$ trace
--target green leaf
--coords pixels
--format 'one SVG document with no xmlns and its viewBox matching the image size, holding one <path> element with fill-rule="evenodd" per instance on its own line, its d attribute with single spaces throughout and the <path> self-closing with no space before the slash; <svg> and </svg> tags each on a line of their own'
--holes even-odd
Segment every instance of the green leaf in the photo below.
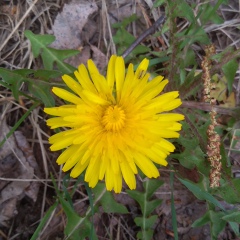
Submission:
<svg viewBox="0 0 240 240">
<path fill-rule="evenodd" d="M 149 199 L 154 193 L 163 183 L 162 181 L 155 179 L 149 179 L 143 183 L 145 184 L 143 185 L 145 190 L 144 192 L 140 192 L 135 190 L 127 190 L 128 195 L 130 196 L 139 203 L 142 212 L 144 217 L 148 217 L 151 212 L 158 206 L 160 205 L 162 201 L 160 199 L 156 199 L 151 201 Z"/>
<path fill-rule="evenodd" d="M 134 36 L 127 31 L 123 28 L 122 28 L 118 30 L 115 36 L 113 36 L 113 39 L 115 44 L 119 44 L 122 47 L 127 47 L 135 41 L 135 40 Z"/>
<path fill-rule="evenodd" d="M 67 223 L 64 232 L 65 233 L 67 237 L 71 237 L 71 240 L 83 240 L 91 234 L 91 224 L 92 224 L 87 218 L 83 218 L 79 217 L 71 206 L 70 203 L 65 200 L 60 196 L 62 195 L 58 195 L 58 198 L 62 206 L 64 211 L 67 216 Z M 96 235 L 94 237 L 96 240 Z"/>
<path fill-rule="evenodd" d="M 240 237 L 239 226 L 239 224 L 235 222 L 229 222 L 229 224 L 237 237 Z"/>
<path fill-rule="evenodd" d="M 49 79 L 57 77 L 60 75 L 60 72 L 55 71 L 51 70 L 32 70 L 26 69 L 14 70 L 10 70 L 2 68 L 0 68 L 0 75 L 3 79 L 3 81 L 7 83 L 6 87 L 7 87 L 13 92 L 13 96 L 14 96 L 16 100 L 18 100 L 20 88 L 21 84 L 25 83 L 28 87 L 29 92 L 35 97 L 45 104 L 45 105 L 50 107 L 54 105 L 55 102 L 53 97 L 50 91 L 52 84 Z"/>
<path fill-rule="evenodd" d="M 126 27 L 131 23 L 137 20 L 138 18 L 139 17 L 135 14 L 132 14 L 130 17 L 124 18 L 122 22 L 112 24 L 112 27 L 115 28 L 124 28 Z"/>
<path fill-rule="evenodd" d="M 134 220 L 137 226 L 141 227 L 142 229 L 146 229 L 146 231 L 139 232 L 137 236 L 139 240 L 140 239 L 147 240 L 151 240 L 153 235 L 153 230 L 151 229 L 154 225 L 158 217 L 157 215 L 153 215 L 148 218 L 143 219 L 143 217 L 136 217 Z"/>
<path fill-rule="evenodd" d="M 185 46 L 189 46 L 196 42 L 204 44 L 210 44 L 210 40 L 208 36 L 202 27 L 197 26 L 196 28 L 192 27 L 182 31 L 182 32 L 176 34 L 177 37 L 182 37 L 183 39 L 183 40 L 180 44 L 180 49 L 184 48 Z"/>
<path fill-rule="evenodd" d="M 49 44 L 53 42 L 55 38 L 53 36 L 49 35 L 36 35 L 29 30 L 24 31 L 26 37 L 30 40 L 32 46 L 33 54 L 35 58 L 39 56 L 39 54 L 42 58 L 44 66 L 44 68 L 48 70 L 52 70 L 55 62 L 57 66 L 62 73 L 72 73 L 75 69 L 75 68 L 68 64 L 63 62 L 65 59 L 71 56 L 77 55 L 80 52 L 77 50 L 61 50 L 55 49 L 48 47 Z"/>
<path fill-rule="evenodd" d="M 236 212 L 234 212 L 229 214 L 222 217 L 223 220 L 231 222 L 235 222 L 240 223 L 240 211 Z"/>
<path fill-rule="evenodd" d="M 192 224 L 192 227 L 200 227 L 210 222 L 211 226 L 211 231 L 213 238 L 213 239 L 217 239 L 218 235 L 222 232 L 226 225 L 226 221 L 222 220 L 222 216 L 223 217 L 225 213 L 221 212 L 217 212 L 210 210 L 203 215 L 203 216 L 197 220 Z"/>
<path fill-rule="evenodd" d="M 60 71 L 62 71 L 62 73 L 71 73 L 75 71 L 77 69 L 69 64 L 62 62 L 66 59 L 72 56 L 74 56 L 78 54 L 80 52 L 77 50 L 60 50 L 47 47 L 45 51 L 43 51 L 41 55 L 43 62 L 44 67 L 48 70 L 52 70 L 54 66 L 54 63 L 56 63 Z"/>
<path fill-rule="evenodd" d="M 136 224 L 136 225 L 147 229 L 152 227 L 156 221 L 158 217 L 157 215 L 153 215 L 151 216 L 148 218 L 147 218 L 143 221 L 142 217 L 136 217 L 134 220 L 134 221 Z M 145 226 L 143 224 L 144 222 Z"/>
<path fill-rule="evenodd" d="M 60 77 L 62 75 L 61 72 L 53 70 L 39 69 L 34 72 L 34 76 L 36 79 L 40 79 L 45 81 L 49 81 L 47 80 L 52 79 Z"/>
<path fill-rule="evenodd" d="M 42 83 L 38 83 L 40 84 L 29 84 L 29 90 L 32 94 L 43 102 L 46 107 L 53 107 L 55 105 L 55 101 L 52 94 L 51 93 L 51 86 L 47 85 L 49 84 Z"/>
<path fill-rule="evenodd" d="M 9 84 L 15 84 L 19 81 L 20 82 L 28 81 L 29 76 L 34 72 L 34 70 L 28 69 L 23 69 L 11 70 L 3 68 L 0 68 L 0 75 L 3 79 L 3 80 Z"/>
<path fill-rule="evenodd" d="M 210 169 L 206 168 L 205 157 L 205 155 L 201 149 L 199 145 L 199 142 L 197 138 L 190 139 L 187 137 L 180 136 L 180 137 L 178 140 L 179 143 L 184 147 L 184 151 L 182 153 L 178 154 L 172 154 L 172 156 L 180 161 L 181 165 L 189 169 L 193 169 L 196 165 L 197 166 L 200 172 L 205 172 L 207 175 L 209 170 Z"/>
<path fill-rule="evenodd" d="M 32 50 L 34 58 L 36 58 L 40 55 L 42 48 L 39 46 L 47 46 L 52 43 L 54 42 L 55 38 L 53 35 L 37 35 L 33 34 L 30 30 L 26 30 L 24 34 L 31 42 L 32 46 Z M 37 37 L 38 44 L 39 45 L 35 44 L 36 39 Z"/>
<path fill-rule="evenodd" d="M 240 179 L 232 179 L 231 182 L 227 182 L 223 184 L 214 191 L 214 192 L 216 195 L 220 195 L 225 201 L 231 204 L 233 204 L 240 203 L 240 195 L 239 191 L 240 187 Z"/>
<path fill-rule="evenodd" d="M 138 232 L 137 235 L 137 239 L 147 240 L 151 240 L 153 235 L 153 230 L 151 229 L 149 229 L 143 232 Z"/>
<path fill-rule="evenodd" d="M 209 221 L 210 223 L 210 219 L 209 212 L 208 210 L 203 216 L 196 220 L 194 222 L 191 226 L 194 227 L 200 227 L 206 225 Z"/>
<path fill-rule="evenodd" d="M 180 68 L 180 84 L 182 85 L 184 83 L 186 75 L 186 70 L 184 68 Z"/>
<path fill-rule="evenodd" d="M 222 220 L 222 216 L 223 217 L 225 213 L 221 212 L 217 212 L 209 210 L 211 211 L 209 211 L 210 215 L 211 225 L 211 229 L 213 237 L 215 237 L 217 240 L 218 235 L 223 231 L 226 225 L 226 221 Z"/>
<path fill-rule="evenodd" d="M 138 226 L 141 226 L 141 231 L 138 235 L 140 239 L 151 239 L 153 234 L 153 231 L 149 228 L 153 227 L 154 222 L 152 221 L 156 218 L 152 218 L 150 215 L 153 211 L 155 209 L 161 204 L 162 200 L 158 199 L 150 200 L 150 199 L 156 191 L 163 183 L 164 182 L 157 179 L 146 179 L 148 180 L 144 181 L 143 188 L 144 186 L 144 192 L 140 192 L 135 190 L 126 190 L 129 196 L 133 198 L 134 200 L 138 202 L 141 208 L 142 213 L 142 217 L 138 217 L 136 221 L 137 221 Z"/>
<path fill-rule="evenodd" d="M 224 207 L 220 204 L 218 200 L 215 198 L 209 193 L 201 189 L 200 187 L 193 183 L 187 180 L 185 180 L 178 178 L 180 182 L 186 186 L 197 198 L 201 200 L 205 200 L 213 204 L 221 209 L 225 211 Z"/>
<path fill-rule="evenodd" d="M 12 70 L 1 68 L 0 69 L 0 76 L 2 77 L 3 81 L 7 83 L 8 85 L 8 87 L 12 92 L 15 99 L 18 100 L 19 96 L 19 91 L 20 87 L 23 82 L 28 82 L 29 80 L 29 75 L 34 72 L 34 70 L 24 69 L 16 70 Z"/>
<path fill-rule="evenodd" d="M 194 65 L 196 62 L 195 58 L 196 58 L 194 51 L 190 48 L 188 48 L 187 50 L 186 48 L 186 53 L 183 59 L 184 67 L 189 67 L 190 65 Z"/>
<path fill-rule="evenodd" d="M 194 23 L 196 20 L 196 18 L 195 17 L 192 9 L 185 0 L 182 0 L 177 3 L 179 4 L 176 4 L 176 6 L 175 10 L 178 16 L 183 17 L 184 17 L 190 21 L 190 23 Z"/>
<path fill-rule="evenodd" d="M 156 179 L 147 179 L 147 181 L 144 181 L 143 185 L 145 190 L 146 199 L 148 199 L 152 197 L 152 196 L 160 186 L 162 186 L 164 182 L 162 180 Z"/>
<path fill-rule="evenodd" d="M 207 23 L 209 21 L 211 21 L 216 24 L 220 24 L 223 23 L 223 19 L 218 15 L 217 10 L 219 7 L 225 0 L 219 0 L 214 4 L 213 5 L 209 3 L 203 4 L 200 7 L 201 13 L 201 21 L 203 25 Z"/>
<path fill-rule="evenodd" d="M 231 60 L 224 65 L 223 65 L 222 69 L 227 80 L 228 86 L 229 93 L 230 92 L 232 92 L 232 87 L 235 75 L 236 75 L 236 72 L 238 68 L 238 61 L 237 63 L 236 59 L 233 59 Z"/>
<path fill-rule="evenodd" d="M 108 191 L 106 191 L 105 184 L 101 183 L 98 183 L 96 187 L 92 189 L 92 191 L 94 194 L 95 195 L 94 200 L 94 206 L 98 201 L 102 206 L 103 208 L 106 213 L 119 213 L 124 214 L 128 213 L 128 212 L 127 208 L 123 205 L 119 203 L 117 203 L 115 199 L 113 197 L 112 193 Z"/>
<path fill-rule="evenodd" d="M 150 52 L 150 48 L 147 47 L 143 45 L 138 45 L 132 52 L 132 54 L 136 54 L 135 55 L 144 53 L 149 52 Z"/>
<path fill-rule="evenodd" d="M 166 0 L 157 0 L 153 3 L 153 7 L 156 8 L 160 6 L 165 3 L 166 3 Z"/>
</svg>

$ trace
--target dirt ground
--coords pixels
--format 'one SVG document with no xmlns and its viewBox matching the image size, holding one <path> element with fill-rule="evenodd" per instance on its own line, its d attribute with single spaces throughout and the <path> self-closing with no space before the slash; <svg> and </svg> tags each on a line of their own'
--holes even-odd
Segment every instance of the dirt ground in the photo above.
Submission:
<svg viewBox="0 0 240 240">
<path fill-rule="evenodd" d="M 56 40 L 51 46 L 60 49 L 80 49 L 81 53 L 67 62 L 77 67 L 80 63 L 86 63 L 87 59 L 92 58 L 101 70 L 105 68 L 107 60 L 111 54 L 117 52 L 111 38 L 116 32 L 110 26 L 135 13 L 140 17 L 136 22 L 129 27 L 128 31 L 137 37 L 159 16 L 160 11 L 152 11 L 151 1 L 137 0 L 120 0 L 116 1 L 106 0 L 93 1 L 47 0 L 20 1 L 10 0 L 0 0 L 0 67 L 11 69 L 31 68 L 36 69 L 43 67 L 41 62 L 33 58 L 29 43 L 24 36 L 24 30 L 28 29 L 39 34 L 55 34 Z M 31 238 L 44 214 L 55 201 L 55 191 L 49 174 L 52 173 L 60 187 L 64 175 L 55 162 L 58 153 L 49 152 L 48 136 L 52 134 L 46 125 L 42 107 L 38 107 L 32 113 L 19 127 L 0 150 L 0 240 L 26 240 Z M 179 239 L 184 240 L 210 240 L 210 229 L 208 225 L 200 228 L 191 228 L 191 224 L 205 213 L 206 207 L 205 202 L 197 199 L 176 179 L 174 183 L 174 193 L 178 227 Z M 117 200 L 128 208 L 129 214 L 124 215 L 99 212 L 94 219 L 94 225 L 99 239 L 136 239 L 137 228 L 133 219 L 140 213 L 137 204 L 126 194 L 113 195 Z M 223 49 L 230 44 L 238 49 L 240 45 L 239 36 L 235 31 L 236 26 L 240 24 L 239 11 L 239 1 L 229 1 L 229 5 L 222 7 L 219 13 L 226 21 L 220 28 L 214 24 L 206 26 L 205 30 L 212 38 L 218 49 Z M 156 197 L 164 201 L 156 211 L 158 218 L 154 232 L 154 239 L 174 239 L 171 214 L 171 194 L 169 169 L 162 170 L 162 178 L 165 183 L 156 193 Z M 0 85 L 0 142 L 27 110 L 32 103 L 23 98 L 17 103 L 9 90 Z M 57 240 L 64 239 L 64 227 L 66 223 L 66 219 L 59 206 L 42 232 L 39 239 L 46 240 Z M 83 186 L 79 185 L 73 199 L 75 209 L 81 216 L 87 208 L 89 203 L 87 194 Z M 228 225 L 218 239 L 237 239 Z M 179 171 L 194 180 L 196 173 L 179 166 Z M 62 25 L 61 20 L 70 16 L 69 27 Z M 63 5 L 67 3 L 70 7 L 65 11 Z M 145 43 L 151 45 L 151 39 Z M 231 209 L 230 205 L 226 206 Z"/>
</svg>

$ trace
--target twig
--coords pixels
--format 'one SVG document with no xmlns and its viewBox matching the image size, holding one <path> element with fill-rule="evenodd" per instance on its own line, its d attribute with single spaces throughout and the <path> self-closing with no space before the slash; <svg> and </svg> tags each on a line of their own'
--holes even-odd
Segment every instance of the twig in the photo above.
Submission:
<svg viewBox="0 0 240 240">
<path fill-rule="evenodd" d="M 166 18 L 163 14 L 155 23 L 144 32 L 131 44 L 129 48 L 126 49 L 122 55 L 123 58 L 125 58 L 131 53 L 133 49 L 137 46 L 148 36 L 152 34 L 156 31 L 158 26 L 161 25 L 165 20 Z"/>
<path fill-rule="evenodd" d="M 216 105 L 212 107 L 210 104 L 203 102 L 185 101 L 182 102 L 184 103 L 180 106 L 184 108 L 197 109 L 209 112 L 213 109 L 213 110 L 217 112 L 217 114 L 228 115 L 229 115 L 237 119 L 239 119 L 240 113 L 240 108 L 238 107 L 232 108 L 228 108 Z"/>
</svg>

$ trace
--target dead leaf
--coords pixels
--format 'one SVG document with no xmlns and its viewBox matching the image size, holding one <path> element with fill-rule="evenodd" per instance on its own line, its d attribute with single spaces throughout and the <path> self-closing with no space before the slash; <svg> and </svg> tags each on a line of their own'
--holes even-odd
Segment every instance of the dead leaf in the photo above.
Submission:
<svg viewBox="0 0 240 240">
<path fill-rule="evenodd" d="M 234 92 L 231 92 L 231 93 L 224 102 L 224 104 L 221 104 L 219 105 L 227 108 L 232 108 L 236 107 L 236 98 Z"/>
<path fill-rule="evenodd" d="M 80 53 L 65 60 L 65 62 L 75 67 L 76 68 L 78 68 L 79 65 L 82 64 L 86 65 L 88 60 L 89 59 L 91 58 L 90 47 L 88 46 L 84 46 L 86 47 L 82 48 Z"/>
<path fill-rule="evenodd" d="M 0 176 L 6 179 L 1 181 L 0 187 L 0 224 L 5 225 L 8 220 L 15 216 L 16 211 L 16 207 L 17 201 L 23 198 L 26 194 L 26 189 L 31 185 L 30 181 L 20 181 L 17 179 L 32 179 L 34 176 L 34 168 L 30 165 L 35 165 L 32 163 L 30 164 L 31 161 L 28 161 L 21 150 L 16 143 L 14 134 L 7 139 L 5 143 L 0 149 Z M 6 134 L 9 133 L 10 129 L 7 125 L 5 120 L 0 121 L 0 141 L 6 138 Z M 8 178 L 15 179 L 7 181 Z"/>
<path fill-rule="evenodd" d="M 56 38 L 55 42 L 51 44 L 51 47 L 59 49 L 77 49 L 81 46 L 82 40 L 81 34 L 83 28 L 87 22 L 89 16 L 98 10 L 96 3 L 89 1 L 83 1 L 75 0 L 68 4 L 65 4 L 62 12 L 58 14 L 56 18 L 52 29 Z"/>
<path fill-rule="evenodd" d="M 7 226 L 6 222 L 14 216 L 18 214 L 16 206 L 17 204 L 17 200 L 16 198 L 12 198 L 8 200 L 1 204 L 0 205 L 0 223 L 4 225 L 5 226 Z"/>
<path fill-rule="evenodd" d="M 227 81 L 225 77 L 219 77 L 218 73 L 217 75 L 216 73 L 212 78 L 213 82 L 215 86 L 215 89 L 210 91 L 210 96 L 218 101 L 222 101 L 224 102 L 226 100 L 227 96 L 226 97 L 227 91 Z"/>
<path fill-rule="evenodd" d="M 34 174 L 38 177 L 41 178 L 41 173 L 39 167 L 35 158 L 32 150 L 24 135 L 19 131 L 15 131 L 14 134 L 18 147 L 21 149 L 24 154 L 24 155 L 26 158 L 26 160 L 29 164 L 34 170 Z M 25 194 L 35 202 L 37 199 L 37 197 L 40 185 L 40 182 L 31 182 L 31 183 L 25 190 Z"/>
</svg>

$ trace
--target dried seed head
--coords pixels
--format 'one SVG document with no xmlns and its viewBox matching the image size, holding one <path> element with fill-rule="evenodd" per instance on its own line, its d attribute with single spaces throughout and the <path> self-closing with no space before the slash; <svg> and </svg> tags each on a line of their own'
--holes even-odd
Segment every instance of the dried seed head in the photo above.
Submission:
<svg viewBox="0 0 240 240">
<path fill-rule="evenodd" d="M 209 177 L 210 179 L 210 187 L 212 188 L 220 186 L 221 170 L 222 167 L 220 149 L 220 137 L 216 131 L 215 130 L 215 126 L 217 125 L 216 116 L 217 113 L 213 110 L 213 107 L 216 103 L 216 99 L 212 98 L 211 98 L 210 94 L 211 90 L 216 88 L 215 84 L 211 84 L 211 78 L 210 71 L 212 63 L 211 59 L 210 59 L 213 54 L 215 54 L 216 50 L 215 51 L 215 46 L 213 44 L 206 47 L 205 50 L 206 55 L 203 59 L 201 65 L 203 72 L 202 77 L 204 89 L 203 92 L 203 100 L 206 102 L 210 103 L 212 106 L 212 110 L 210 113 L 211 124 L 209 126 L 207 132 L 208 139 L 207 148 L 207 153 L 206 151 L 208 162 L 209 160 L 211 168 Z"/>
</svg>

